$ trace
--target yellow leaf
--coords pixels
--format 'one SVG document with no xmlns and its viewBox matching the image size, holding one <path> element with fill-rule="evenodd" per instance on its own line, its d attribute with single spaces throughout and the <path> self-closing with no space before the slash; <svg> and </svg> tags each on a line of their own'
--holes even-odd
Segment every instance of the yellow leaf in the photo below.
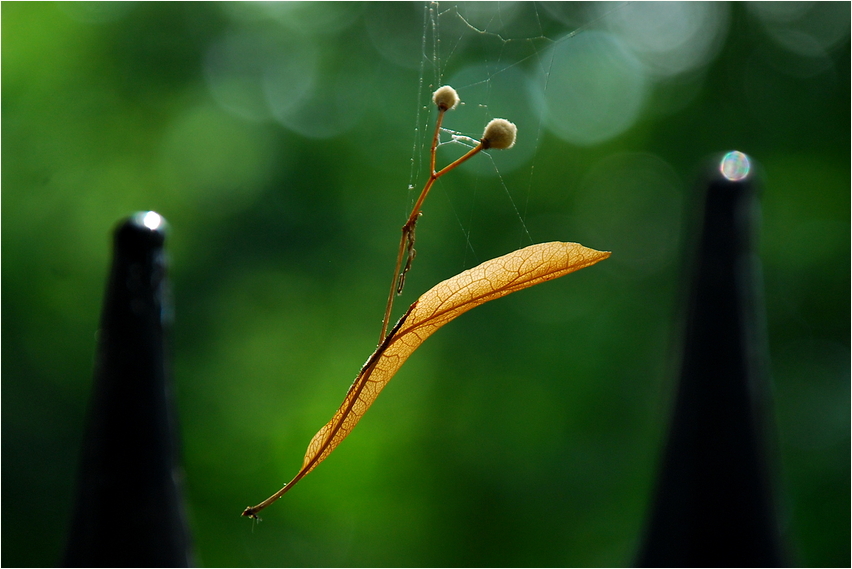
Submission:
<svg viewBox="0 0 852 569">
<path fill-rule="evenodd" d="M 301 469 L 291 481 L 275 494 L 257 506 L 248 508 L 243 512 L 243 516 L 256 517 L 257 512 L 274 502 L 329 455 L 352 430 L 382 390 L 406 360 L 429 335 L 459 315 L 483 303 L 592 265 L 610 256 L 609 252 L 596 251 L 575 243 L 550 242 L 531 246 L 485 262 L 440 283 L 422 295 L 406 312 L 364 365 L 349 390 L 344 400 L 330 421 L 314 436 L 309 445 Z"/>
</svg>

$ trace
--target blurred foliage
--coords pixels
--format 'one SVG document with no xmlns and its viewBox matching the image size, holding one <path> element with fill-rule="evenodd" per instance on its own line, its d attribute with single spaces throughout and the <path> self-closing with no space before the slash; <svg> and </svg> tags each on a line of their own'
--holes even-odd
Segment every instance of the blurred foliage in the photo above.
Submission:
<svg viewBox="0 0 852 569">
<path fill-rule="evenodd" d="M 186 497 L 200 565 L 216 566 L 462 566 L 629 565 L 640 538 L 671 402 L 684 257 L 695 216 L 694 183 L 709 156 L 737 148 L 757 160 L 764 182 L 761 245 L 773 381 L 782 524 L 796 564 L 849 566 L 850 444 L 850 52 L 848 3 L 672 4 L 415 4 L 2 3 L 2 351 L 3 565 L 56 565 L 67 528 L 113 226 L 135 210 L 156 210 L 168 219 L 174 300 L 173 365 L 181 420 Z M 488 118 L 501 115 L 519 124 L 519 146 L 456 171 L 433 190 L 418 228 L 418 255 L 399 308 L 444 277 L 533 241 L 565 240 L 615 252 L 606 263 L 477 309 L 437 333 L 409 361 L 347 442 L 254 528 L 238 514 L 275 490 L 298 469 L 309 438 L 329 419 L 377 338 L 400 226 L 425 175 L 423 137 L 429 130 L 431 89 L 451 82 L 466 104 L 449 115 L 445 126 L 476 138 Z M 115 522 L 133 514 L 132 488 L 116 501 Z M 451 143 L 438 149 L 443 164 L 464 149 Z"/>
</svg>

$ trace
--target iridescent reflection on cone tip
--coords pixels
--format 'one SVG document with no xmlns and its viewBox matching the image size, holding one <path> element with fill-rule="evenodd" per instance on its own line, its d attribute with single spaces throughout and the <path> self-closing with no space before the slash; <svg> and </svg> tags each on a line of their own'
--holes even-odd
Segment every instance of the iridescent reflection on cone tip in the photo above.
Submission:
<svg viewBox="0 0 852 569">
<path fill-rule="evenodd" d="M 724 155 L 720 164 L 720 171 L 723 176 L 729 180 L 734 181 L 739 181 L 744 179 L 749 175 L 750 169 L 750 162 L 747 155 L 738 151 L 731 151 Z"/>
</svg>

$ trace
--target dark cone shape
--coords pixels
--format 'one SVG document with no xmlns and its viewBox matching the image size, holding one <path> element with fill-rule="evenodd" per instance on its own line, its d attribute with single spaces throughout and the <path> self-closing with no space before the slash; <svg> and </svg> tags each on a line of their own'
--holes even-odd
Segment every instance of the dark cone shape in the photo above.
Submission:
<svg viewBox="0 0 852 569">
<path fill-rule="evenodd" d="M 131 217 L 117 228 L 114 235 L 114 259 L 107 286 L 98 340 L 94 378 L 78 480 L 77 496 L 64 562 L 65 566 L 118 567 L 173 567 L 190 565 L 190 541 L 181 498 L 177 457 L 177 433 L 165 348 L 165 334 L 170 311 L 164 250 L 165 231 L 163 218 L 153 212 L 142 212 Z"/>
<path fill-rule="evenodd" d="M 739 172 L 717 168 L 707 184 L 700 238 L 692 265 L 691 285 L 687 299 L 685 337 L 675 405 L 646 535 L 637 559 L 638 566 L 661 567 L 722 567 L 779 566 L 783 564 L 769 465 L 768 440 L 769 401 L 765 373 L 766 348 L 763 333 L 765 317 L 761 299 L 758 259 L 752 245 L 758 211 L 754 175 L 748 173 L 747 156 L 739 154 L 746 162 Z"/>
</svg>

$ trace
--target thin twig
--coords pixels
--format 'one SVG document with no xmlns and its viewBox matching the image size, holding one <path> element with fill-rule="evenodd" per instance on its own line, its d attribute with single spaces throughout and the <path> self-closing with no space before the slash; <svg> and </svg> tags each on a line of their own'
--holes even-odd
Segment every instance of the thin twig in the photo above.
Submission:
<svg viewBox="0 0 852 569">
<path fill-rule="evenodd" d="M 420 194 L 406 222 L 402 227 L 398 252 L 389 294 L 383 319 L 379 343 L 385 339 L 391 315 L 394 297 L 402 292 L 406 275 L 410 268 L 416 254 L 414 247 L 415 241 L 415 226 L 421 214 L 421 208 L 434 182 L 443 175 L 452 170 L 485 148 L 484 144 L 481 142 L 461 157 L 439 171 L 435 171 L 436 159 L 436 152 L 439 140 L 441 125 L 445 110 L 439 109 L 436 125 L 430 149 L 430 176 Z M 404 256 L 408 257 L 403 268 L 402 261 Z"/>
</svg>

